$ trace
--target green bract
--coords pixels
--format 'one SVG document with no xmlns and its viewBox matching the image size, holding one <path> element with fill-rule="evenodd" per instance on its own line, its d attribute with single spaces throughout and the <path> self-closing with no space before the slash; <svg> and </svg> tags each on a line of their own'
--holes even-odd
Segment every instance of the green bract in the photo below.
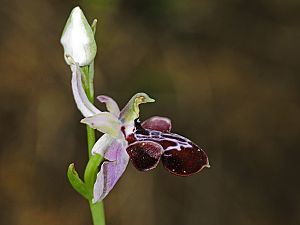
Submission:
<svg viewBox="0 0 300 225">
<path fill-rule="evenodd" d="M 68 19 L 66 24 L 60 41 L 63 46 L 64 50 L 64 55 L 66 62 L 70 65 L 71 63 L 69 58 L 71 57 L 74 61 L 80 65 L 78 66 L 85 66 L 91 64 L 95 57 L 96 56 L 97 48 L 92 29 L 84 15 L 80 7 L 75 7 L 72 11 Z"/>
</svg>

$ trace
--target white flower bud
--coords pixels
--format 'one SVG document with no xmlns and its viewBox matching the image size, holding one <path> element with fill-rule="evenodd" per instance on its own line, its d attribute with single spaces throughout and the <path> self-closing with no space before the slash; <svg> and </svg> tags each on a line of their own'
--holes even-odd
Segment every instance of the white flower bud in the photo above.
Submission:
<svg viewBox="0 0 300 225">
<path fill-rule="evenodd" d="M 69 65 L 72 63 L 68 57 L 69 56 L 77 63 L 81 66 L 85 66 L 90 64 L 94 60 L 97 50 L 96 42 L 95 41 L 93 32 L 91 28 L 80 7 L 75 7 L 72 11 L 68 19 L 66 24 L 60 41 L 63 46 L 64 50 L 64 56 L 66 61 Z"/>
</svg>

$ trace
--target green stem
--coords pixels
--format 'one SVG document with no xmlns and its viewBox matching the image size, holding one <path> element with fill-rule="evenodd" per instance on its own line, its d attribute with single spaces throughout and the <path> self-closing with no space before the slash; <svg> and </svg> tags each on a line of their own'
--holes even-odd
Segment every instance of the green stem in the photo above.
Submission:
<svg viewBox="0 0 300 225">
<path fill-rule="evenodd" d="M 88 152 L 89 160 L 91 157 L 91 151 L 95 143 L 95 133 L 94 129 L 93 129 L 87 125 L 86 127 L 87 133 L 87 138 Z"/>
<path fill-rule="evenodd" d="M 94 101 L 93 79 L 94 75 L 94 63 L 92 62 L 89 66 L 81 68 L 84 75 L 83 84 L 85 91 L 90 102 L 93 103 Z M 91 200 L 90 199 L 89 204 L 92 216 L 93 224 L 94 225 L 105 225 L 105 216 L 103 202 L 98 202 L 93 204 Z M 88 152 L 89 158 L 90 160 L 92 156 L 91 151 L 95 143 L 95 133 L 94 129 L 93 129 L 87 125 L 86 130 L 87 128 L 87 138 Z M 91 190 L 93 190 L 93 187 L 94 183 L 89 180 L 88 185 Z M 96 178 L 96 170 L 92 177 Z"/>
<path fill-rule="evenodd" d="M 88 98 L 91 103 L 94 103 L 94 94 L 93 85 L 94 69 L 94 64 L 93 62 L 88 66 L 82 67 L 81 70 L 84 76 L 82 80 L 83 80 L 83 86 L 85 90 L 86 94 Z M 89 160 L 91 157 L 91 150 L 95 143 L 95 133 L 94 129 L 93 129 L 87 125 L 86 128 L 87 132 L 87 136 L 88 152 Z"/>
<path fill-rule="evenodd" d="M 94 204 L 90 201 L 89 203 L 92 216 L 93 222 L 94 225 L 105 225 L 105 214 L 104 209 L 103 202 L 98 202 Z"/>
</svg>

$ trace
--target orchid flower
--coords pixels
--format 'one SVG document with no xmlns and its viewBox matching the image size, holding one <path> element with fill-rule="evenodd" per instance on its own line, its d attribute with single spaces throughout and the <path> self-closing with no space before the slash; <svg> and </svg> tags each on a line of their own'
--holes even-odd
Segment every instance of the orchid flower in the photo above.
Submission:
<svg viewBox="0 0 300 225">
<path fill-rule="evenodd" d="M 72 75 L 72 90 L 77 107 L 85 118 L 80 121 L 103 133 L 92 149 L 92 154 L 99 154 L 106 159 L 102 164 L 94 185 L 93 194 L 93 203 L 103 200 L 116 184 L 125 170 L 130 159 L 137 169 L 141 171 L 148 171 L 155 168 L 161 159 L 164 167 L 170 172 L 176 175 L 183 176 L 188 176 L 197 173 L 205 167 L 209 167 L 208 157 L 205 152 L 190 140 L 177 134 L 171 133 L 171 122 L 169 118 L 155 116 L 141 123 L 139 121 L 139 105 L 143 103 L 154 102 L 154 100 L 144 93 L 138 93 L 133 96 L 122 110 L 112 98 L 103 95 L 96 97 L 99 101 L 106 104 L 107 112 L 103 112 L 96 108 L 88 99 L 82 86 L 82 74 L 79 65 L 76 63 L 71 65 Z"/>
</svg>

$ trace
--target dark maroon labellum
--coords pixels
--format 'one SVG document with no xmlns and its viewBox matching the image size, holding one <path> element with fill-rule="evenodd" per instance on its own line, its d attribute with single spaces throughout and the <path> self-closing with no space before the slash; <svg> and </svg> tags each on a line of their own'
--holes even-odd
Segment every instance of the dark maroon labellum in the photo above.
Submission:
<svg viewBox="0 0 300 225">
<path fill-rule="evenodd" d="M 177 175 L 184 176 L 188 176 L 198 172 L 199 171 L 204 167 L 208 167 L 208 159 L 206 155 L 203 150 L 194 145 L 190 148 L 183 148 L 179 151 L 176 149 L 165 151 L 162 156 L 162 162 L 165 168 L 171 172 Z"/>
<path fill-rule="evenodd" d="M 141 142 L 136 142 L 132 144 L 127 147 L 127 153 L 128 153 L 133 164 L 138 170 L 143 171 L 147 171 L 152 169 L 156 167 L 163 152 L 163 151 L 162 147 L 158 144 L 154 142 L 150 141 L 145 141 Z"/>
<path fill-rule="evenodd" d="M 170 172 L 176 175 L 183 176 L 188 176 L 197 173 L 205 167 L 209 167 L 208 157 L 205 152 L 187 138 L 173 133 L 169 133 L 171 128 L 170 119 L 159 117 L 154 117 L 145 121 L 142 125 L 136 120 L 135 126 L 136 130 L 131 134 L 127 136 L 128 145 L 127 151 L 134 166 L 141 171 L 147 171 L 156 167 L 160 158 L 162 158 L 162 162 L 165 168 Z M 152 128 L 154 129 L 147 129 Z"/>
</svg>

